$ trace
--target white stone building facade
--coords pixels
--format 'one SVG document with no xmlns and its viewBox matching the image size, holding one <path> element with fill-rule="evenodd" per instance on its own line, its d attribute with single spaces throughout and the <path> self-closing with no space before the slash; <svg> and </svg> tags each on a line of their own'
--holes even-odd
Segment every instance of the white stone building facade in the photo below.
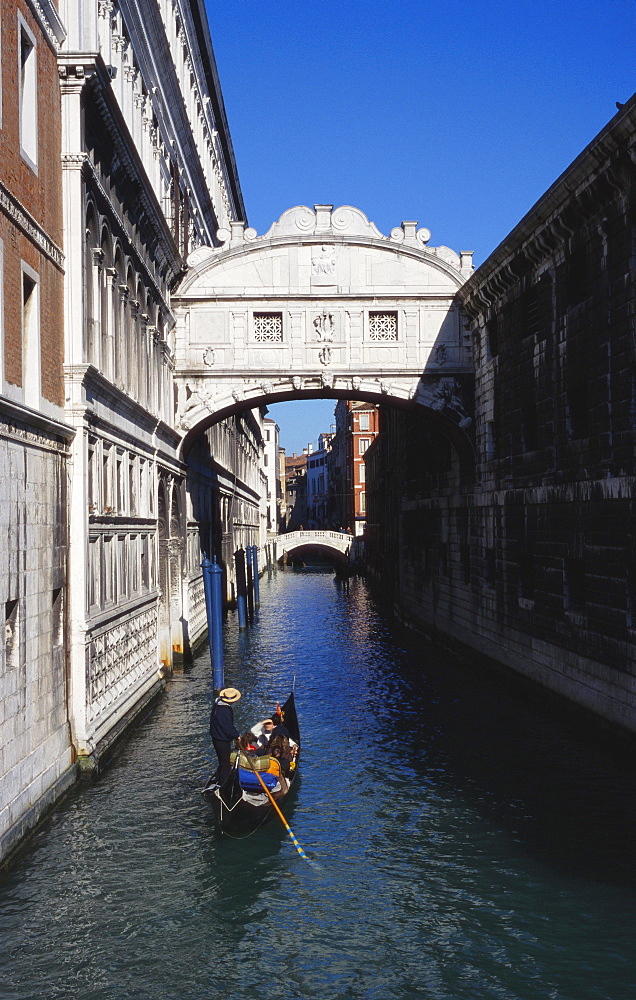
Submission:
<svg viewBox="0 0 636 1000">
<path fill-rule="evenodd" d="M 67 275 L 65 304 L 66 416 L 74 430 L 70 500 L 70 721 L 72 740 L 82 766 L 95 769 L 105 750 L 162 685 L 162 676 L 180 662 L 204 627 L 200 565 L 192 539 L 201 515 L 205 532 L 213 521 L 202 507 L 194 512 L 187 468 L 174 427 L 172 287 L 183 271 L 189 252 L 216 239 L 216 231 L 245 215 L 202 0 L 118 0 L 66 0 L 60 8 L 68 34 L 59 56 L 63 119 L 62 152 Z"/>
</svg>

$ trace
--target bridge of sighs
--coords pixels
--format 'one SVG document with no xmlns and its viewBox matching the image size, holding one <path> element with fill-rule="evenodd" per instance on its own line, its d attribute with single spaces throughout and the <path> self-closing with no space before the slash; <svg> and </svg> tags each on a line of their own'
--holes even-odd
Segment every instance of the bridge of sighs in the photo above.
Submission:
<svg viewBox="0 0 636 1000">
<path fill-rule="evenodd" d="M 189 270 L 172 300 L 177 318 L 175 372 L 178 395 L 178 419 L 186 451 L 190 440 L 209 425 L 235 412 L 283 400 L 321 397 L 354 398 L 409 407 L 423 407 L 461 434 L 471 421 L 470 385 L 473 369 L 470 339 L 455 294 L 472 272 L 472 255 L 429 245 L 430 231 L 408 220 L 385 236 L 357 208 L 317 205 L 312 209 L 301 206 L 286 211 L 262 237 L 241 222 L 219 232 L 220 247 L 199 247 L 188 259 Z"/>
</svg>

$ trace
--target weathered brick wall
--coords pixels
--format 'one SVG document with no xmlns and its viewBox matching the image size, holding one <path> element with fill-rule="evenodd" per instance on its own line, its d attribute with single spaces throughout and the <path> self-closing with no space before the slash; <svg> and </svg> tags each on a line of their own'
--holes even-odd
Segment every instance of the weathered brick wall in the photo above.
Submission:
<svg viewBox="0 0 636 1000">
<path fill-rule="evenodd" d="M 2 141 L 0 145 L 0 181 L 35 220 L 51 241 L 62 248 L 61 121 L 60 95 L 56 57 L 27 3 L 4 0 L 0 6 L 0 19 L 2 62 Z M 27 236 L 6 211 L 0 208 L 0 236 L 4 242 L 4 262 L 5 380 L 16 386 L 22 386 L 22 298 L 20 260 L 24 261 L 38 273 L 40 281 L 40 336 L 42 367 L 42 396 L 61 407 L 64 401 L 62 377 L 63 351 L 63 273 L 39 248 L 35 240 Z M 19 20 L 18 10 L 36 38 L 38 127 L 38 156 L 36 173 L 20 153 L 18 69 Z"/>
</svg>

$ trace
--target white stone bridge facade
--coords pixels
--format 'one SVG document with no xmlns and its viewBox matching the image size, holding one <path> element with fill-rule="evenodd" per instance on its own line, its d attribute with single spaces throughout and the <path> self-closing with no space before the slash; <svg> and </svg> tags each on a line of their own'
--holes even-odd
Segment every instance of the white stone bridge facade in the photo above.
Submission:
<svg viewBox="0 0 636 1000">
<path fill-rule="evenodd" d="M 206 427 L 236 411 L 285 400 L 322 397 L 362 399 L 411 407 L 423 405 L 455 427 L 466 428 L 471 422 L 470 384 L 473 368 L 470 337 L 455 296 L 472 271 L 472 254 L 429 245 L 430 233 L 413 222 L 404 222 L 386 237 L 357 208 L 317 205 L 312 209 L 302 206 L 287 210 L 263 237 L 240 222 L 218 232 L 219 248 L 201 247 L 188 258 L 189 269 L 172 299 L 177 321 L 174 371 L 178 400 L 177 420 L 187 449 L 190 440 Z"/>
<path fill-rule="evenodd" d="M 278 559 L 303 547 L 309 546 L 323 548 L 333 551 L 344 557 L 349 552 L 354 536 L 346 533 L 329 530 L 311 530 L 307 529 L 290 532 L 276 536 Z"/>
</svg>

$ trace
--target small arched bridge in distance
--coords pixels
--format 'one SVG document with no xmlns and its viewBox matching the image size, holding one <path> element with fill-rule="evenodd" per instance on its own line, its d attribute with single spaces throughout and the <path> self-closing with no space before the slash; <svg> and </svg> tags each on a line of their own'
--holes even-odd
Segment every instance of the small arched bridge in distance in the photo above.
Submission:
<svg viewBox="0 0 636 1000">
<path fill-rule="evenodd" d="M 336 553 L 342 558 L 346 557 L 353 541 L 353 535 L 331 530 L 304 529 L 278 535 L 276 540 L 278 557 L 280 559 L 303 548 L 309 547 L 329 550 Z"/>
</svg>

